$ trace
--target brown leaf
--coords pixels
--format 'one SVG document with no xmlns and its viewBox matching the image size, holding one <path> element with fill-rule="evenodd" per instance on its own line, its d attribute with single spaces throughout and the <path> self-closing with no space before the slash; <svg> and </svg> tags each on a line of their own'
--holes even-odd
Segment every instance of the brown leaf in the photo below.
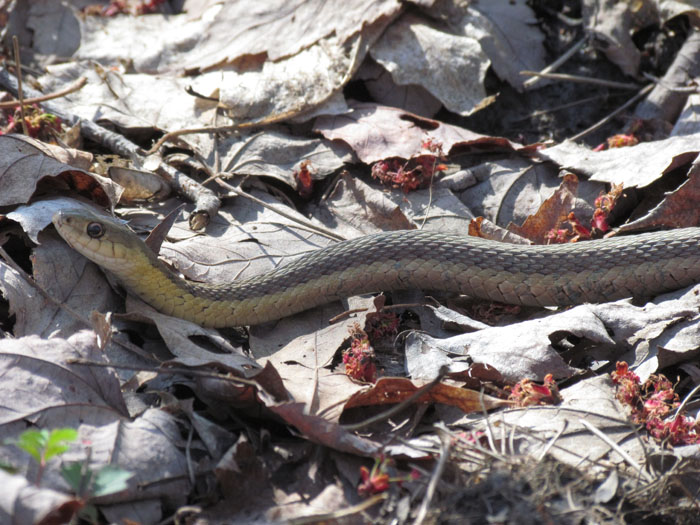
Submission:
<svg viewBox="0 0 700 525">
<path fill-rule="evenodd" d="M 632 231 L 662 226 L 667 227 L 681 227 L 698 226 L 700 222 L 700 163 L 695 161 L 688 174 L 688 180 L 675 190 L 665 195 L 661 203 L 643 217 L 620 227 L 618 231 Z"/>
<path fill-rule="evenodd" d="M 608 59 L 619 67 L 623 73 L 629 76 L 636 76 L 641 58 L 640 52 L 632 39 L 633 29 L 644 23 L 642 15 L 650 16 L 645 23 L 650 24 L 657 23 L 658 16 L 653 8 L 644 10 L 641 14 L 639 7 L 651 2 L 600 2 L 589 0 L 583 2 L 583 8 L 582 12 L 585 25 L 598 42 L 600 42 L 599 46 L 605 53 Z"/>
<path fill-rule="evenodd" d="M 280 375 L 286 389 L 294 400 L 305 404 L 307 413 L 318 415 L 331 422 L 338 421 L 345 401 L 355 392 L 364 388 L 363 384 L 354 382 L 340 370 L 331 367 L 337 352 L 348 338 L 355 324 L 364 325 L 367 313 L 375 310 L 373 298 L 352 297 L 348 299 L 349 310 L 362 310 L 329 326 L 328 319 L 343 312 L 344 308 L 337 303 L 331 304 L 282 319 L 274 324 L 250 327 L 250 350 L 260 364 L 273 364 Z"/>
<path fill-rule="evenodd" d="M 523 0 L 514 0 L 507 2 L 484 2 L 470 4 L 465 16 L 457 24 L 463 27 L 463 32 L 478 39 L 484 51 L 490 60 L 496 74 L 520 92 L 523 88 L 523 83 L 528 79 L 520 72 L 524 70 L 542 70 L 546 64 L 546 54 L 543 34 L 537 27 L 537 18 L 529 5 Z"/>
<path fill-rule="evenodd" d="M 509 230 L 538 244 L 545 244 L 548 232 L 552 229 L 556 228 L 567 219 L 568 214 L 572 210 L 578 187 L 578 179 L 574 174 L 568 173 L 564 177 L 559 187 L 550 198 L 543 202 L 536 213 L 528 217 L 521 227 L 512 223 L 507 226 Z"/>
<path fill-rule="evenodd" d="M 508 405 L 508 403 L 476 391 L 453 386 L 442 383 L 438 383 L 427 392 L 416 399 L 414 403 L 439 403 L 458 407 L 466 413 L 488 410 L 501 406 Z M 410 379 L 393 377 L 379 378 L 375 385 L 369 389 L 354 394 L 345 405 L 345 409 L 366 406 L 375 406 L 400 403 L 415 393 L 420 387 L 413 384 Z"/>
<path fill-rule="evenodd" d="M 469 222 L 468 234 L 472 236 L 514 244 L 519 244 L 528 245 L 532 243 L 525 238 L 517 234 L 500 227 L 483 217 L 478 217 Z"/>
<path fill-rule="evenodd" d="M 105 207 L 112 207 L 117 203 L 121 190 L 119 186 L 105 178 L 64 163 L 56 158 L 56 147 L 51 148 L 36 140 L 20 135 L 2 135 L 0 139 L 0 206 L 26 204 L 34 194 L 41 180 L 47 177 L 55 178 L 55 184 L 62 184 Z M 66 152 L 67 158 L 73 158 L 72 153 Z"/>
<path fill-rule="evenodd" d="M 307 414 L 304 403 L 268 404 L 268 408 L 278 415 L 287 423 L 294 426 L 307 437 L 313 441 L 339 451 L 369 457 L 376 456 L 381 450 L 380 445 L 368 439 L 358 436 L 344 429 L 340 425 L 328 421 L 321 417 Z"/>
<path fill-rule="evenodd" d="M 9 524 L 30 523 L 41 525 L 60 525 L 70 522 L 73 515 L 84 505 L 76 497 L 47 488 L 41 488 L 30 482 L 22 475 L 12 475 L 0 469 L 0 482 L 3 488 L 3 495 L 0 499 L 0 522 Z"/>
<path fill-rule="evenodd" d="M 449 110 L 465 116 L 474 112 L 487 95 L 483 83 L 489 64 L 488 59 L 475 37 L 468 35 L 458 35 L 439 29 L 423 18 L 410 13 L 403 15 L 392 23 L 371 50 L 372 57 L 390 72 L 395 82 L 400 85 L 416 85 L 421 86 L 443 103 Z"/>
<path fill-rule="evenodd" d="M 368 163 L 394 157 L 409 159 L 424 152 L 422 146 L 428 138 L 435 144 L 440 144 L 444 153 L 449 154 L 454 147 L 471 148 L 481 151 L 487 150 L 514 151 L 523 150 L 522 146 L 507 139 L 483 135 L 461 128 L 426 118 L 398 109 L 370 103 L 351 103 L 351 111 L 342 115 L 318 117 L 315 122 L 314 130 L 333 140 L 342 140 L 348 143 L 362 161 Z"/>
<path fill-rule="evenodd" d="M 583 146 L 568 141 L 537 152 L 540 157 L 551 160 L 561 167 L 587 177 L 591 180 L 613 184 L 621 184 L 626 188 L 647 186 L 674 169 L 694 161 L 700 151 L 699 143 L 700 133 L 682 136 L 675 136 L 662 140 L 646 142 L 623 148 L 614 148 L 599 152 L 595 152 Z"/>
<path fill-rule="evenodd" d="M 386 190 L 364 182 L 359 178 L 345 172 L 337 183 L 329 197 L 320 202 L 313 215 L 326 224 L 330 223 L 334 224 L 334 231 L 349 239 L 363 235 L 383 231 L 419 228 L 460 233 L 464 232 L 464 223 L 471 215 L 470 211 L 449 189 L 436 187 L 413 191 L 408 195 L 398 189 Z"/>
<path fill-rule="evenodd" d="M 144 318 L 153 321 L 166 344 L 169 350 L 176 358 L 168 363 L 192 367 L 203 367 L 207 365 L 229 369 L 242 377 L 247 377 L 253 374 L 261 368 L 257 363 L 246 355 L 241 348 L 232 345 L 215 330 L 210 328 L 204 328 L 194 323 L 160 313 L 137 298 L 129 296 L 127 300 L 127 309 L 133 319 L 140 320 Z"/>
</svg>

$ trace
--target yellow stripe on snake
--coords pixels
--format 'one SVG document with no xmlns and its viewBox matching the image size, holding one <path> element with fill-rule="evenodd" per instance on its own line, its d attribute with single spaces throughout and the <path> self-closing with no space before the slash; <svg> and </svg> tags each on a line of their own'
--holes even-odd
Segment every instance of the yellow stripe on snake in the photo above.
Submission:
<svg viewBox="0 0 700 525">
<path fill-rule="evenodd" d="M 181 278 L 162 263 L 137 235 L 114 219 L 86 211 L 57 212 L 52 220 L 60 235 L 77 251 L 113 274 L 130 291 L 161 312 L 210 327 L 251 325 L 281 318 L 339 298 L 357 294 L 404 289 L 415 289 L 457 292 L 477 298 L 514 304 L 538 306 L 557 306 L 606 301 L 628 297 L 648 297 L 687 286 L 700 280 L 700 228 L 689 228 L 577 243 L 542 246 L 513 245 L 471 237 L 417 230 L 387 232 L 342 242 L 316 251 L 262 275 L 231 283 L 213 284 L 196 283 Z"/>
</svg>

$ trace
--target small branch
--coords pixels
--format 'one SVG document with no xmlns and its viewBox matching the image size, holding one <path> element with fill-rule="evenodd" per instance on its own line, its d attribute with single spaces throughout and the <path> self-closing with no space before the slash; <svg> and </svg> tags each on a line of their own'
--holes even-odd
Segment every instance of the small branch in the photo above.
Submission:
<svg viewBox="0 0 700 525">
<path fill-rule="evenodd" d="M 358 430 L 375 423 L 385 420 L 398 413 L 428 392 L 438 384 L 448 372 L 448 367 L 442 366 L 438 375 L 430 382 L 417 389 L 416 391 L 403 401 L 397 404 L 388 410 L 355 424 L 341 425 L 344 430 L 351 431 Z"/>
<path fill-rule="evenodd" d="M 223 126 L 212 126 L 195 128 L 183 129 L 178 130 L 167 133 L 160 138 L 146 154 L 152 154 L 156 152 L 168 141 L 181 136 L 191 134 L 211 134 L 228 133 L 238 131 L 244 129 L 276 123 L 287 119 L 298 114 L 298 111 L 290 111 L 277 115 L 273 115 L 261 120 L 245 122 L 238 124 Z"/>
<path fill-rule="evenodd" d="M 574 141 L 578 140 L 603 126 L 614 117 L 621 112 L 638 101 L 639 99 L 643 97 L 653 89 L 654 84 L 649 84 L 641 89 L 636 95 L 631 98 L 624 104 L 602 119 L 590 127 L 574 136 L 569 138 L 569 140 Z"/>
<path fill-rule="evenodd" d="M 19 47 L 18 39 L 16 35 L 13 35 L 12 38 L 14 54 L 14 58 L 17 65 L 16 71 L 18 90 L 18 99 L 21 116 L 21 122 L 23 133 L 27 136 L 29 136 L 29 132 L 26 120 L 26 117 L 24 105 L 24 100 L 22 84 L 22 77 Z"/>
<path fill-rule="evenodd" d="M 320 523 L 326 523 L 343 522 L 342 518 L 357 514 L 382 501 L 386 500 L 389 496 L 386 492 L 382 492 L 371 497 L 355 505 L 329 513 L 317 514 L 295 518 L 289 518 L 286 522 L 290 525 L 317 525 Z"/>
<path fill-rule="evenodd" d="M 697 385 L 689 392 L 677 409 L 673 417 L 674 420 L 679 417 L 684 411 L 686 406 L 690 400 L 700 389 L 700 385 Z"/>
<path fill-rule="evenodd" d="M 27 105 L 44 102 L 45 101 L 63 97 L 64 96 L 79 90 L 85 86 L 87 82 L 87 78 L 81 77 L 74 83 L 68 87 L 56 92 L 41 96 L 24 99 L 23 104 L 18 100 L 5 102 L 0 102 L 0 109 L 8 109 L 23 105 Z"/>
<path fill-rule="evenodd" d="M 650 484 L 653 480 L 650 474 L 643 470 L 639 464 L 616 443 L 612 440 L 600 430 L 584 419 L 579 419 L 579 423 L 581 424 L 611 447 L 616 452 Z"/>
<path fill-rule="evenodd" d="M 68 360 L 67 363 L 71 364 L 94 367 L 109 368 L 142 372 L 150 372 L 158 374 L 167 374 L 174 375 L 178 374 L 201 378 L 214 379 L 248 386 L 256 388 L 262 388 L 257 382 L 247 379 L 233 376 L 229 374 L 209 372 L 192 368 L 164 367 L 148 367 L 122 364 L 118 364 L 111 362 L 100 362 L 77 358 Z"/>
<path fill-rule="evenodd" d="M 202 229 L 216 214 L 220 206 L 220 201 L 213 192 L 166 163 L 162 159 L 158 159 L 158 165 L 153 171 L 165 178 L 176 191 L 195 202 L 195 209 L 190 217 L 190 227 L 194 229 Z M 107 129 L 90 120 L 82 119 L 55 102 L 48 101 L 41 104 L 46 111 L 56 115 L 70 125 L 78 124 L 82 135 L 91 140 L 104 146 L 116 154 L 142 165 L 145 159 L 141 148 L 123 136 Z M 19 95 L 19 80 L 11 76 L 5 68 L 0 73 L 0 85 L 12 93 Z M 36 90 L 24 89 L 34 97 L 45 96 Z"/>
<path fill-rule="evenodd" d="M 440 456 L 432 474 L 423 500 L 420 507 L 416 518 L 414 522 L 415 525 L 422 525 L 426 517 L 437 488 L 438 483 L 444 471 L 450 456 L 450 446 L 451 438 L 443 433 L 441 433 L 441 443 Z"/>
<path fill-rule="evenodd" d="M 635 84 L 618 82 L 607 80 L 566 74 L 552 73 L 543 73 L 527 70 L 519 72 L 521 75 L 525 75 L 579 83 L 598 85 L 618 89 L 634 90 L 639 89 L 639 85 Z"/>
<path fill-rule="evenodd" d="M 330 230 L 309 222 L 301 220 L 297 217 L 267 203 L 225 182 L 218 177 L 215 178 L 216 182 L 225 189 L 237 196 L 245 198 L 284 217 L 309 229 L 321 235 L 334 240 L 341 241 L 345 240 L 345 238 L 338 234 Z"/>
<path fill-rule="evenodd" d="M 543 77 L 541 75 L 547 74 L 552 72 L 558 68 L 571 58 L 574 54 L 580 50 L 590 37 L 586 36 L 576 43 L 556 60 L 540 71 L 540 76 L 534 76 L 523 83 L 523 88 L 528 89 L 540 82 Z"/>
</svg>

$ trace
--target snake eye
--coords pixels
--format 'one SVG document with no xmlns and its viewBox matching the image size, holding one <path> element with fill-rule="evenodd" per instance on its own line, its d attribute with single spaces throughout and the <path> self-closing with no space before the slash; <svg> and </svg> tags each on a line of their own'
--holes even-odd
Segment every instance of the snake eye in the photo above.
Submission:
<svg viewBox="0 0 700 525">
<path fill-rule="evenodd" d="M 101 237 L 104 233 L 104 229 L 102 224 L 98 222 L 92 222 L 87 225 L 86 230 L 87 234 L 92 238 L 97 238 Z"/>
</svg>

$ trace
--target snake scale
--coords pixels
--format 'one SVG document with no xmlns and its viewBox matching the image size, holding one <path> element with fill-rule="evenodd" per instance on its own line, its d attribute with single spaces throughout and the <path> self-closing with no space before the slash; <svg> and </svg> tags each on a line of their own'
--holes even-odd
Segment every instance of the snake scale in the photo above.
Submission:
<svg viewBox="0 0 700 525">
<path fill-rule="evenodd" d="M 577 243 L 542 246 L 513 245 L 471 237 L 417 230 L 386 232 L 338 243 L 311 253 L 262 275 L 226 284 L 205 284 L 185 280 L 169 269 L 130 228 L 110 218 L 86 210 L 56 212 L 53 222 L 59 233 L 71 247 L 116 276 L 127 289 L 163 313 L 211 327 L 252 325 L 284 317 L 336 299 L 356 294 L 403 289 L 416 289 L 458 292 L 477 298 L 514 304 L 537 306 L 560 306 L 592 302 L 601 302 L 628 297 L 649 297 L 700 282 L 700 228 L 688 228 Z"/>
</svg>

